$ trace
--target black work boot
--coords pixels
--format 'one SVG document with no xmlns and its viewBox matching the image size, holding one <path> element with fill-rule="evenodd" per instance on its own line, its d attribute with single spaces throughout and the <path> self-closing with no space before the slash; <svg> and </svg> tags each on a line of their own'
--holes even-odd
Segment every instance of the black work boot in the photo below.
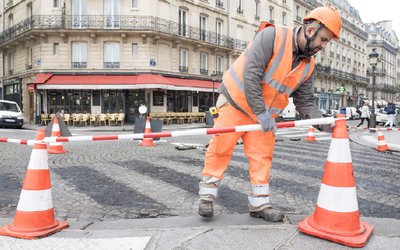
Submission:
<svg viewBox="0 0 400 250">
<path fill-rule="evenodd" d="M 269 206 L 257 211 L 250 211 L 250 216 L 256 218 L 261 218 L 265 220 L 266 221 L 275 222 L 279 222 L 283 220 L 284 216 L 284 214 L 280 211 L 276 210 Z"/>
<path fill-rule="evenodd" d="M 199 211 L 198 212 L 200 216 L 205 217 L 213 217 L 213 201 L 211 200 L 200 199 L 199 207 Z"/>
</svg>

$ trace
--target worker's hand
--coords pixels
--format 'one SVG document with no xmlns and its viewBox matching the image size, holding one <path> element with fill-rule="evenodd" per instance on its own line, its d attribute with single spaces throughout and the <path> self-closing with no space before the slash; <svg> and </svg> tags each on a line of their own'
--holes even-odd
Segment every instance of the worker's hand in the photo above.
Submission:
<svg viewBox="0 0 400 250">
<path fill-rule="evenodd" d="M 317 128 L 320 131 L 331 133 L 332 133 L 334 128 L 334 124 L 325 124 L 323 125 L 317 125 L 316 129 Z"/>
<path fill-rule="evenodd" d="M 265 112 L 258 115 L 257 114 L 257 118 L 264 132 L 268 131 L 272 131 L 275 136 L 275 134 L 276 129 L 277 129 L 275 120 L 272 116 L 269 111 L 265 111 Z"/>
</svg>

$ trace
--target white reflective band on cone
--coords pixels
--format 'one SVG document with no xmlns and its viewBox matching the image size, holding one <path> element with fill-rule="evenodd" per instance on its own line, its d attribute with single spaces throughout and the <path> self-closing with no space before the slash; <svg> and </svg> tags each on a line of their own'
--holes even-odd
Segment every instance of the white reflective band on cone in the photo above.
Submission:
<svg viewBox="0 0 400 250">
<path fill-rule="evenodd" d="M 51 189 L 43 190 L 26 190 L 22 189 L 20 197 L 17 208 L 18 211 L 32 212 L 37 211 L 44 211 L 53 208 Z"/>
<path fill-rule="evenodd" d="M 253 207 L 258 207 L 262 205 L 268 204 L 270 203 L 269 196 L 253 196 L 249 195 L 248 198 L 249 204 Z"/>
<path fill-rule="evenodd" d="M 58 132 L 59 130 L 60 132 L 60 128 L 58 122 L 56 125 L 54 122 L 52 129 L 52 131 Z"/>
<path fill-rule="evenodd" d="M 322 208 L 330 211 L 339 212 L 353 212 L 358 211 L 358 205 L 356 191 L 356 187 L 334 187 L 321 183 L 321 187 L 317 201 L 317 205 Z"/>
<path fill-rule="evenodd" d="M 351 152 L 349 143 L 349 139 L 344 139 L 332 138 L 328 154 L 327 161 L 331 162 L 340 163 L 352 163 Z"/>
<path fill-rule="evenodd" d="M 212 196 L 217 197 L 218 189 L 217 187 L 213 188 L 208 187 L 200 186 L 199 191 L 199 195 L 214 195 Z"/>
<path fill-rule="evenodd" d="M 269 184 L 256 184 L 251 186 L 252 194 L 255 195 L 270 195 Z"/>
<path fill-rule="evenodd" d="M 31 154 L 31 158 L 28 167 L 28 169 L 48 169 L 48 158 L 47 149 L 33 149 L 33 153 Z"/>
</svg>

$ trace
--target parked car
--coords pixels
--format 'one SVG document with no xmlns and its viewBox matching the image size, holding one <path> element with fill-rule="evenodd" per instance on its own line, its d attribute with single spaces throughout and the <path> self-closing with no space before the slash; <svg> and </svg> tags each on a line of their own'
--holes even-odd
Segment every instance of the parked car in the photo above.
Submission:
<svg viewBox="0 0 400 250">
<path fill-rule="evenodd" d="M 383 109 L 385 108 L 380 108 L 375 111 L 376 117 L 376 124 L 379 125 L 379 124 L 383 125 L 388 121 L 387 112 Z"/>
<path fill-rule="evenodd" d="M 0 126 L 5 127 L 9 127 L 22 128 L 23 124 L 23 114 L 20 108 L 17 103 L 12 101 L 0 100 Z"/>
</svg>

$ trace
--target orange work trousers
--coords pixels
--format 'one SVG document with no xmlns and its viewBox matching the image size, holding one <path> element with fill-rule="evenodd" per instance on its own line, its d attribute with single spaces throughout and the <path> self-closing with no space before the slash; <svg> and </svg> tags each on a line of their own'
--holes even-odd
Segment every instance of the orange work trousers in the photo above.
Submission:
<svg viewBox="0 0 400 250">
<path fill-rule="evenodd" d="M 220 180 L 222 179 L 231 159 L 232 154 L 235 148 L 237 141 L 242 137 L 244 148 L 244 152 L 249 160 L 249 167 L 250 181 L 252 185 L 263 184 L 269 184 L 270 172 L 275 141 L 275 137 L 272 132 L 265 132 L 259 131 L 228 133 L 213 135 L 206 152 L 204 168 L 202 174 L 204 179 L 214 177 Z M 255 121 L 232 106 L 231 104 L 227 103 L 218 109 L 219 116 L 214 119 L 214 127 L 229 127 L 241 125 L 258 124 Z"/>
</svg>

